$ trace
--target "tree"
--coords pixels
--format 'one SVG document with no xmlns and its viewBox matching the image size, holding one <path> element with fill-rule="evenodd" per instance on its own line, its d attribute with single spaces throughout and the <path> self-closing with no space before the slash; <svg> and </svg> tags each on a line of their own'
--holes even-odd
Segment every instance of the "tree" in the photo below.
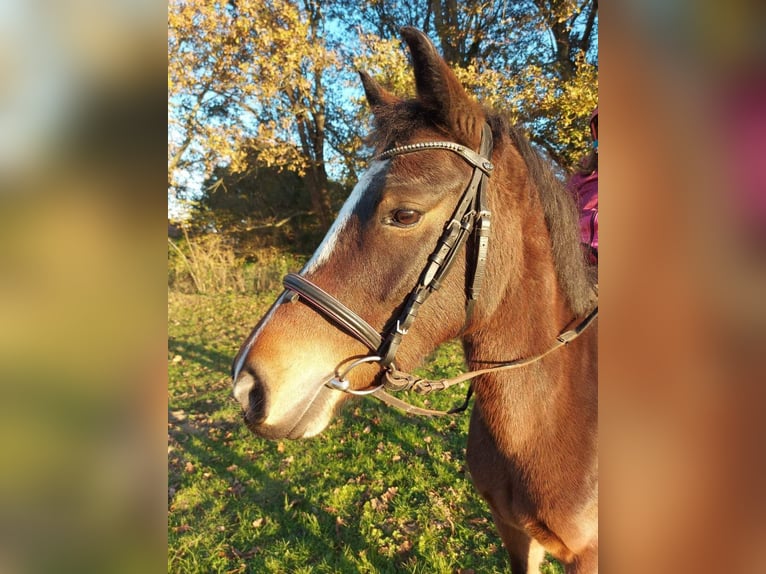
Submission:
<svg viewBox="0 0 766 574">
<path fill-rule="evenodd" d="M 349 0 L 332 1 L 334 16 L 361 30 L 363 54 L 355 59 L 357 66 L 372 72 L 378 80 L 397 92 L 412 91 L 412 81 L 398 39 L 398 27 L 405 24 L 420 28 L 433 37 L 465 86 L 485 103 L 528 127 L 532 140 L 563 168 L 571 168 L 588 149 L 587 118 L 597 103 L 598 82 L 597 26 L 598 0 L 523 0 L 496 2 L 441 0 L 404 0 L 394 3 L 383 0 L 369 0 L 360 4 Z"/>
<path fill-rule="evenodd" d="M 169 190 L 179 190 L 179 174 L 193 170 L 208 175 L 216 165 L 225 164 L 235 173 L 245 170 L 246 161 L 256 161 L 259 165 L 289 170 L 304 176 L 314 212 L 325 226 L 331 221 L 328 179 L 325 164 L 326 122 L 324 76 L 336 67 L 334 53 L 326 49 L 323 38 L 323 19 L 320 1 L 305 0 L 301 7 L 289 0 L 232 0 L 226 4 L 204 0 L 171 0 L 169 5 L 168 70 L 170 140 L 169 145 Z"/>
<path fill-rule="evenodd" d="M 235 172 L 228 166 L 218 166 L 204 183 L 204 192 L 197 201 L 192 203 L 190 223 L 190 232 L 195 235 L 212 232 L 226 236 L 238 257 L 253 259 L 259 248 L 266 246 L 290 247 L 294 252 L 310 251 L 326 231 L 314 214 L 309 195 L 306 189 L 307 179 L 293 171 L 264 166 L 258 159 L 259 149 L 245 145 L 243 163 L 248 166 L 244 170 Z M 329 187 L 333 194 L 341 194 L 338 184 L 329 183 Z"/>
<path fill-rule="evenodd" d="M 485 103 L 526 127 L 533 142 L 563 168 L 571 168 L 588 149 L 587 118 L 597 102 L 598 60 L 597 48 L 598 0 L 467 0 L 240 0 L 170 0 L 168 16 L 169 191 L 184 195 L 184 177 L 194 173 L 198 181 L 236 186 L 248 184 L 252 168 L 278 173 L 285 171 L 301 176 L 301 206 L 308 205 L 320 228 L 328 228 L 335 205 L 328 167 L 334 161 L 332 176 L 347 186 L 355 184 L 357 171 L 366 159 L 363 139 L 370 117 L 355 70 L 366 70 L 398 94 L 412 93 L 412 76 L 399 37 L 399 26 L 416 25 L 433 37 L 467 89 Z M 268 223 L 266 209 L 255 218 Z M 218 193 L 211 186 L 202 195 Z"/>
</svg>

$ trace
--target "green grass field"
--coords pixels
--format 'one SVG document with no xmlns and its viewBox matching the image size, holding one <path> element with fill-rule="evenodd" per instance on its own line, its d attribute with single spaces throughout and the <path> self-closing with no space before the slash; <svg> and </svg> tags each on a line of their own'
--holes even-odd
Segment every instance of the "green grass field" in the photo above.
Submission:
<svg viewBox="0 0 766 574">
<path fill-rule="evenodd" d="M 238 405 L 231 396 L 229 373 L 232 356 L 276 295 L 188 295 L 170 292 L 168 307 L 169 350 L 168 491 L 168 571 L 175 573 L 471 573 L 509 572 L 507 559 L 486 505 L 471 486 L 464 459 L 469 414 L 433 419 L 408 417 L 372 399 L 357 399 L 347 403 L 337 419 L 321 436 L 307 440 L 273 442 L 255 437 L 241 423 Z M 419 374 L 432 377 L 457 375 L 462 366 L 462 350 L 454 341 L 441 347 Z M 430 407 L 447 408 L 462 402 L 465 389 L 461 386 L 431 398 Z M 557 563 L 545 564 L 543 573 L 563 572 Z"/>
</svg>

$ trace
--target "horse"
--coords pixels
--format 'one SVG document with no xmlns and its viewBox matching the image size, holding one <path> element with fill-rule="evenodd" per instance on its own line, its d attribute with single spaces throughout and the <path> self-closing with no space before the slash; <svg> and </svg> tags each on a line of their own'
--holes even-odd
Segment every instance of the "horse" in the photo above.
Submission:
<svg viewBox="0 0 766 574">
<path fill-rule="evenodd" d="M 300 272 L 285 277 L 285 290 L 245 340 L 233 363 L 233 394 L 241 404 L 245 423 L 254 434 L 271 439 L 312 437 L 325 429 L 342 403 L 356 393 L 381 397 L 400 382 L 421 383 L 406 375 L 442 342 L 459 336 L 469 368 L 474 402 L 465 453 L 472 482 L 488 504 L 515 574 L 538 571 L 546 551 L 561 562 L 569 573 L 591 574 L 598 569 L 597 372 L 597 290 L 579 244 L 576 210 L 572 199 L 520 130 L 470 97 L 426 35 L 409 26 L 400 31 L 411 54 L 417 96 L 407 99 L 394 95 L 364 72 L 359 73 L 374 121 L 369 143 L 376 153 L 320 245 Z"/>
</svg>

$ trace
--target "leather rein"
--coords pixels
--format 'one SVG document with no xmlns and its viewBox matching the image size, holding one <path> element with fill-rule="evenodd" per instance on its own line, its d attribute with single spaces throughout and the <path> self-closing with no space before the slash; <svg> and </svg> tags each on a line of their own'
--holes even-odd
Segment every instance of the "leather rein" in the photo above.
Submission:
<svg viewBox="0 0 766 574">
<path fill-rule="evenodd" d="M 289 301 L 300 300 L 368 347 L 372 354 L 348 359 L 337 367 L 334 374 L 325 384 L 335 390 L 355 395 L 370 395 L 410 414 L 433 416 L 462 412 L 467 408 L 472 392 L 470 387 L 464 404 L 448 411 L 438 411 L 414 406 L 388 394 L 386 390 L 394 391 L 413 390 L 421 395 L 441 390 L 483 374 L 522 367 L 537 361 L 575 339 L 591 324 L 598 314 L 598 306 L 575 327 L 563 331 L 548 349 L 534 356 L 507 362 L 483 369 L 468 372 L 453 378 L 434 381 L 417 377 L 398 370 L 394 361 L 403 338 L 412 326 L 419 309 L 432 293 L 438 289 L 451 268 L 459 251 L 471 235 L 475 235 L 475 248 L 467 291 L 465 328 L 470 322 L 475 302 L 480 294 L 486 265 L 491 214 L 486 204 L 486 190 L 488 179 L 494 168 L 490 158 L 492 153 L 492 133 L 486 123 L 483 128 L 479 153 L 457 143 L 441 141 L 425 142 L 402 146 L 387 150 L 374 158 L 379 160 L 426 150 L 446 150 L 456 153 L 473 167 L 471 179 L 456 206 L 415 286 L 410 292 L 401 311 L 380 333 L 356 313 L 312 282 L 299 274 L 288 274 L 283 281 Z M 347 377 L 353 369 L 365 363 L 378 363 L 384 372 L 380 384 L 361 389 L 352 389 Z"/>
</svg>

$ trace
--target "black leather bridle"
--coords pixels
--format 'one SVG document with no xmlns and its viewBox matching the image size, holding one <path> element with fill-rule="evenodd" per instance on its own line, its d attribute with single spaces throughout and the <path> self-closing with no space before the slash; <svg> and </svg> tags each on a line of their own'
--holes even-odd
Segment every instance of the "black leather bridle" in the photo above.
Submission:
<svg viewBox="0 0 766 574">
<path fill-rule="evenodd" d="M 475 303 L 480 294 L 486 266 L 491 215 L 486 200 L 488 179 L 494 168 L 491 159 L 493 145 L 491 129 L 488 124 L 484 124 L 478 153 L 460 144 L 444 141 L 425 142 L 401 146 L 383 152 L 374 159 L 381 160 L 426 150 L 447 150 L 457 154 L 474 168 L 469 184 L 461 196 L 414 288 L 409 293 L 401 310 L 381 334 L 355 312 L 315 284 L 299 274 L 288 274 L 283 281 L 289 299 L 302 301 L 369 348 L 371 355 L 350 358 L 339 365 L 335 373 L 325 384 L 333 389 L 357 395 L 373 395 L 408 412 L 431 415 L 446 413 L 413 407 L 385 393 L 383 388 L 397 391 L 411 388 L 424 393 L 469 379 L 481 373 L 520 366 L 541 358 L 549 352 L 577 337 L 591 322 L 597 313 L 597 308 L 574 330 L 562 333 L 552 347 L 535 357 L 507 363 L 479 371 L 474 371 L 448 381 L 432 382 L 398 371 L 395 365 L 396 355 L 402 341 L 416 319 L 419 309 L 432 293 L 438 289 L 451 268 L 458 253 L 473 233 L 475 252 L 466 272 L 470 274 L 466 290 L 466 315 L 464 330 L 469 324 Z M 352 389 L 347 378 L 350 371 L 363 363 L 378 362 L 385 373 L 381 383 L 364 389 Z M 448 412 L 464 410 L 467 400 L 464 406 Z"/>
<path fill-rule="evenodd" d="M 470 320 L 474 304 L 480 293 L 486 264 L 490 221 L 491 216 L 486 204 L 486 188 L 488 178 L 494 168 L 490 158 L 492 151 L 492 135 L 489 126 L 485 124 L 482 133 L 479 153 L 457 143 L 440 141 L 418 143 L 394 148 L 381 153 L 375 159 L 381 160 L 426 150 L 447 150 L 457 154 L 473 167 L 471 179 L 447 222 L 434 250 L 414 287 L 409 294 L 398 316 L 390 322 L 388 327 L 381 335 L 362 318 L 335 298 L 301 275 L 289 274 L 284 279 L 284 286 L 313 308 L 329 318 L 338 326 L 366 345 L 374 354 L 383 369 L 388 370 L 393 369 L 396 355 L 403 338 L 415 321 L 419 309 L 432 293 L 438 289 L 451 268 L 461 248 L 473 231 L 476 235 L 476 250 L 472 274 L 467 291 L 466 325 Z M 339 376 L 330 381 L 329 385 L 339 390 L 350 391 Z"/>
</svg>

